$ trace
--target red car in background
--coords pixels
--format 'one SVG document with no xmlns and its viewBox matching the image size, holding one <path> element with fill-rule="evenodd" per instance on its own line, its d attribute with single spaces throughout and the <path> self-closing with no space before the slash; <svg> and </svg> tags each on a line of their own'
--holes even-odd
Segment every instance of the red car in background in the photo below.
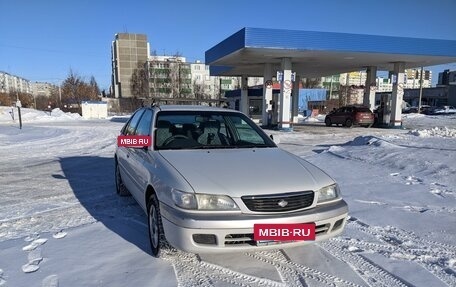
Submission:
<svg viewBox="0 0 456 287">
<path fill-rule="evenodd" d="M 325 118 L 325 122 L 326 126 L 330 126 L 334 124 L 336 125 L 340 125 L 348 127 L 352 127 L 353 125 L 357 125 L 361 126 L 370 127 L 374 124 L 374 115 L 372 111 L 368 108 L 364 106 L 357 106 L 351 105 L 353 106 L 345 106 L 338 109 L 335 109 L 328 114 Z"/>
</svg>

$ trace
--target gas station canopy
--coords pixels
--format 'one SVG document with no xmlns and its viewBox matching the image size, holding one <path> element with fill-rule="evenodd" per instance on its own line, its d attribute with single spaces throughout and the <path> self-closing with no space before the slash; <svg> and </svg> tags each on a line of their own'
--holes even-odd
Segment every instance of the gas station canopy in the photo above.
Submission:
<svg viewBox="0 0 456 287">
<path fill-rule="evenodd" d="M 370 66 L 376 66 L 378 70 L 392 71 L 396 62 L 404 63 L 404 69 L 436 65 L 456 62 L 456 41 L 452 40 L 428 39 L 354 34 L 327 32 L 320 32 L 255 28 L 244 28 L 205 52 L 205 63 L 210 66 L 211 75 L 222 76 L 263 76 L 264 64 L 269 63 L 280 68 L 282 58 L 290 58 L 293 65 L 293 71 L 305 77 L 317 77 L 362 70 Z"/>
<path fill-rule="evenodd" d="M 240 76 L 242 89 L 240 108 L 242 112 L 248 114 L 249 104 L 247 96 L 248 77 L 263 77 L 266 87 L 263 91 L 262 123 L 266 122 L 272 112 L 276 118 L 277 101 L 280 108 L 278 115 L 278 127 L 286 129 L 297 122 L 298 85 L 293 85 L 292 81 L 301 77 L 309 78 L 327 76 L 348 72 L 366 70 L 366 77 L 363 104 L 373 110 L 375 106 L 376 74 L 378 70 L 389 71 L 395 76 L 392 85 L 391 105 L 387 100 L 387 114 L 392 116 L 384 117 L 385 124 L 395 127 L 402 126 L 401 113 L 405 74 L 405 69 L 436 65 L 456 62 L 456 40 L 429 39 L 341 33 L 255 28 L 243 28 L 207 51 L 205 55 L 205 63 L 210 66 L 210 74 L 216 76 Z M 279 99 L 273 101 L 271 89 L 267 89 L 268 83 L 272 83 L 274 72 L 280 72 L 281 89 Z"/>
</svg>

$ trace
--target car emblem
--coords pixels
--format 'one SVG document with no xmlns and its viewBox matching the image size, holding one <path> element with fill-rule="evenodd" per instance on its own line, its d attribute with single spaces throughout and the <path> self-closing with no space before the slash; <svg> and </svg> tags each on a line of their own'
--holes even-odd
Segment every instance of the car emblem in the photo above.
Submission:
<svg viewBox="0 0 456 287">
<path fill-rule="evenodd" d="M 284 207 L 288 205 L 288 202 L 282 199 L 283 200 L 281 200 L 277 203 L 280 207 Z"/>
</svg>

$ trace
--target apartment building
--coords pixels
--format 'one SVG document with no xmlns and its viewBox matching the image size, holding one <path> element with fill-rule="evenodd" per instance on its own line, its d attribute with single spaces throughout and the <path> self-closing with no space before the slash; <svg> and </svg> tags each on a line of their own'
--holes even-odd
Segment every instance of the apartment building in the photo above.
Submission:
<svg viewBox="0 0 456 287">
<path fill-rule="evenodd" d="M 364 86 L 368 74 L 364 71 L 357 71 L 355 72 L 345 73 L 340 75 L 340 85 L 355 86 Z M 415 89 L 420 87 L 421 69 L 406 69 L 404 75 L 404 89 Z M 380 92 L 391 92 L 393 87 L 393 77 L 391 73 L 388 77 L 376 77 L 377 91 Z M 423 88 L 427 88 L 431 87 L 432 79 L 432 71 L 428 70 L 423 70 Z"/>
<path fill-rule="evenodd" d="M 112 43 L 111 49 L 112 69 L 112 88 L 116 98 L 130 98 L 134 97 L 131 87 L 131 79 L 135 70 L 143 68 L 148 59 L 150 52 L 149 44 L 147 41 L 147 36 L 143 34 L 119 33 L 115 35 L 115 39 Z"/>
<path fill-rule="evenodd" d="M 59 87 L 53 84 L 45 82 L 33 82 L 32 84 L 31 82 L 32 91 L 32 95 L 36 97 L 37 96 L 41 96 L 50 97 L 52 92 L 59 89 Z"/>
<path fill-rule="evenodd" d="M 32 86 L 30 81 L 21 77 L 7 73 L 7 72 L 0 71 L 0 92 L 5 93 L 17 92 L 22 93 L 26 93 L 31 94 L 32 92 Z"/>
<path fill-rule="evenodd" d="M 190 63 L 187 63 L 185 57 L 177 56 L 149 56 L 146 66 L 146 74 L 148 82 L 148 97 L 155 99 L 187 98 L 193 97 L 192 81 L 191 68 Z"/>
</svg>

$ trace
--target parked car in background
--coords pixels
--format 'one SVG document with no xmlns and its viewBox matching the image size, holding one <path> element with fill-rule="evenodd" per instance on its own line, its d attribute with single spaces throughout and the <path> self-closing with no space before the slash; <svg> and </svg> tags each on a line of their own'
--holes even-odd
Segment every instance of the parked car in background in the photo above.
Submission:
<svg viewBox="0 0 456 287">
<path fill-rule="evenodd" d="M 456 108 L 452 106 L 439 106 L 441 107 L 436 107 L 433 109 L 431 114 L 436 115 L 440 115 L 440 114 L 444 115 L 455 114 L 456 112 Z"/>
<path fill-rule="evenodd" d="M 128 147 L 118 146 L 115 153 L 115 170 L 116 188 L 119 195 L 132 195 L 147 215 L 152 254 L 158 257 L 166 242 L 179 249 L 194 253 L 242 251 L 284 248 L 303 245 L 313 241 L 256 240 L 254 234 L 254 224 L 297 224 L 308 223 L 315 226 L 315 241 L 325 240 L 342 233 L 349 213 L 347 205 L 341 197 L 338 185 L 330 176 L 302 158 L 278 148 L 270 137 L 249 118 L 241 112 L 221 108 L 198 106 L 154 106 L 138 109 L 121 130 L 121 136 L 152 136 L 152 145 L 144 147 Z"/>
<path fill-rule="evenodd" d="M 345 106 L 334 110 L 329 113 L 325 118 L 325 122 L 326 126 L 336 125 L 340 125 L 348 127 L 355 125 L 370 127 L 374 124 L 374 115 L 372 111 L 368 108 L 363 106 L 358 106 L 353 105 L 349 106 Z"/>
<path fill-rule="evenodd" d="M 421 105 L 420 109 L 420 113 L 425 114 L 429 114 L 433 109 L 434 108 L 428 105 Z M 418 107 L 414 106 L 411 106 L 406 109 L 404 109 L 403 108 L 402 113 L 406 114 L 407 113 L 418 113 Z"/>
</svg>

